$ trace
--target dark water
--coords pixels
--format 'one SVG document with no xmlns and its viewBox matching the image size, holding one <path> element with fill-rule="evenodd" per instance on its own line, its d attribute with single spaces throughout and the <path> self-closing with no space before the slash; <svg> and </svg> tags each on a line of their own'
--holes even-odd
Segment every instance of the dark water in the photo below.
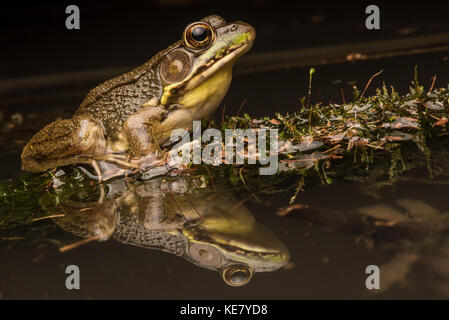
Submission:
<svg viewBox="0 0 449 320">
<path fill-rule="evenodd" d="M 94 298 L 153 299 L 292 299 L 326 298 L 337 299 L 356 298 L 367 299 L 386 298 L 449 298 L 449 235 L 439 234 L 439 241 L 422 251 L 395 247 L 395 241 L 377 238 L 374 247 L 359 239 L 363 236 L 327 228 L 293 217 L 281 217 L 276 214 L 279 208 L 287 206 L 292 193 L 284 193 L 265 198 L 263 204 L 252 202 L 245 203 L 257 221 L 266 226 L 279 238 L 290 251 L 291 259 L 288 269 L 256 274 L 249 284 L 236 288 L 227 286 L 216 272 L 198 267 L 172 254 L 122 244 L 116 241 L 92 242 L 65 253 L 60 253 L 55 245 L 42 248 L 15 246 L 11 249 L 2 248 L 0 252 L 0 297 L 10 299 L 90 299 Z M 383 82 L 394 87 L 402 93 L 406 92 L 414 74 L 414 66 L 419 65 L 419 79 L 426 88 L 430 86 L 433 76 L 437 75 L 435 88 L 449 83 L 448 52 L 442 52 L 318 67 L 314 76 L 312 100 L 342 103 L 341 87 L 349 99 L 352 83 L 362 89 L 371 75 L 383 69 L 384 73 L 372 82 L 368 95 Z M 414 182 L 404 182 L 382 189 L 381 198 L 376 198 L 366 193 L 366 186 L 348 182 L 339 182 L 325 187 L 310 187 L 300 194 L 298 202 L 327 210 L 349 211 L 372 205 L 398 208 L 397 199 L 412 199 L 429 205 L 442 214 L 449 211 L 448 200 L 449 186 Z M 224 101 L 227 115 L 235 114 L 245 99 L 246 103 L 242 111 L 255 116 L 292 112 L 297 108 L 299 98 L 307 93 L 308 68 L 293 69 L 236 76 Z M 386 291 L 374 295 L 365 288 L 365 268 L 369 265 L 386 265 L 395 259 L 395 255 L 403 252 L 414 254 L 414 261 Z M 25 117 L 31 113 L 42 113 L 39 122 L 49 122 L 58 116 L 69 116 L 89 88 L 75 87 L 73 96 L 49 101 L 14 105 L 14 109 L 5 104 L 7 112 L 22 113 Z M 31 126 L 19 136 L 11 138 L 11 143 L 0 155 L 0 178 L 16 177 L 20 171 L 19 154 L 24 141 L 36 129 Z M 41 71 L 49 72 L 59 68 L 64 71 L 92 66 L 81 63 L 79 58 L 74 66 L 66 65 L 71 59 L 54 57 L 52 52 L 50 58 L 34 71 L 37 75 Z M 68 291 L 65 287 L 65 267 L 71 264 L 79 266 L 81 273 L 81 290 Z M 14 53 L 8 52 L 9 64 L 4 65 L 3 75 L 28 74 L 26 66 L 19 72 L 20 67 L 7 69 L 14 61 Z M 309 34 L 303 41 L 288 44 L 285 48 L 316 44 L 317 38 Z M 87 61 L 97 67 L 109 66 L 101 55 Z M 131 50 L 123 58 L 128 64 L 136 63 L 130 57 L 136 57 Z M 388 269 L 391 274 L 401 274 L 402 261 L 398 260 L 399 267 Z M 259 35 L 271 35 L 273 31 L 268 23 Z M 335 40 L 332 35 L 323 36 L 328 29 L 324 27 L 315 34 Z M 296 28 L 292 17 L 290 23 L 277 23 L 285 28 Z M 94 42 L 94 51 L 106 53 L 109 47 L 97 48 L 98 43 Z M 270 51 L 270 43 L 262 42 L 259 49 Z M 138 61 L 146 59 L 146 53 L 138 52 Z M 57 59 L 68 62 L 58 66 L 51 62 Z M 64 43 L 64 50 L 73 51 L 70 43 Z M 411 172 L 412 177 L 423 173 Z M 360 40 L 364 34 L 355 33 Z M 282 21 L 280 13 L 274 16 Z M 395 29 L 391 24 L 388 33 Z M 55 44 L 49 40 L 50 49 Z"/>
<path fill-rule="evenodd" d="M 247 285 L 235 288 L 227 286 L 216 272 L 201 268 L 171 254 L 122 244 L 112 240 L 100 243 L 93 242 L 64 253 L 58 252 L 56 247 L 51 246 L 39 249 L 33 247 L 2 249 L 1 256 L 2 260 L 0 285 L 3 298 L 18 299 L 76 298 L 85 299 L 97 298 L 114 299 L 300 299 L 320 298 L 340 299 L 353 298 L 371 299 L 380 298 L 447 298 L 447 272 L 448 260 L 447 253 L 439 253 L 436 265 L 431 263 L 424 252 L 403 278 L 399 277 L 398 282 L 382 293 L 374 294 L 367 291 L 364 284 L 366 277 L 364 272 L 367 265 L 380 265 L 387 264 L 392 257 L 376 247 L 370 249 L 363 242 L 357 243 L 355 236 L 347 233 L 331 231 L 292 218 L 275 216 L 278 207 L 288 204 L 288 195 L 272 197 L 273 205 L 246 204 L 257 220 L 276 234 L 290 251 L 292 266 L 288 269 L 265 273 L 257 273 Z M 411 198 L 429 203 L 438 210 L 447 210 L 446 196 L 449 186 L 429 189 L 425 184 L 398 184 L 396 192 L 387 192 L 384 200 L 376 200 L 362 193 L 359 186 L 348 184 L 336 184 L 328 187 L 309 190 L 301 194 L 301 203 L 340 210 L 348 210 L 369 205 L 394 205 L 396 199 Z M 81 270 L 81 289 L 76 291 L 65 290 L 65 266 L 76 264 Z M 398 270 L 387 270 L 392 273 Z"/>
</svg>

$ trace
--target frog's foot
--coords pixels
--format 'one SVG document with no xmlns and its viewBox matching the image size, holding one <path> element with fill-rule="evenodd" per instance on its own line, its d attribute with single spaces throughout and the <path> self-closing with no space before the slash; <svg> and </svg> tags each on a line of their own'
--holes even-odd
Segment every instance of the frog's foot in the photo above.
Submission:
<svg viewBox="0 0 449 320">
<path fill-rule="evenodd" d="M 93 160 L 100 161 L 104 161 L 108 162 L 112 164 L 115 164 L 123 168 L 132 169 L 138 169 L 139 167 L 138 163 L 135 163 L 131 161 L 129 161 L 129 157 L 125 154 L 119 154 L 112 153 L 108 154 L 99 155 L 92 157 Z"/>
<path fill-rule="evenodd" d="M 159 156 L 158 152 L 154 152 L 142 157 L 129 159 L 129 155 L 122 153 L 115 153 L 101 155 L 91 156 L 86 157 L 86 156 L 79 157 L 79 159 L 83 159 L 82 163 L 89 163 L 95 171 L 96 175 L 93 174 L 84 168 L 80 167 L 81 170 L 92 179 L 100 181 L 105 181 L 115 177 L 138 173 L 138 171 L 143 171 L 151 168 L 160 166 L 166 163 L 168 154 L 163 152 L 161 156 Z M 88 158 L 88 161 L 83 161 Z"/>
<path fill-rule="evenodd" d="M 97 175 L 92 174 L 86 169 L 82 167 L 78 167 L 90 178 L 96 180 L 100 182 L 108 180 L 115 177 L 122 176 L 129 174 L 133 172 L 132 170 L 123 168 L 114 164 L 104 161 L 91 160 L 91 164 L 95 171 Z"/>
<path fill-rule="evenodd" d="M 130 160 L 131 163 L 138 166 L 141 170 L 143 170 L 166 163 L 166 159 L 168 155 L 168 153 L 164 151 L 158 152 L 160 151 L 155 151 L 157 152 L 150 153 L 145 156 L 140 157 L 138 158 L 134 158 Z"/>
</svg>

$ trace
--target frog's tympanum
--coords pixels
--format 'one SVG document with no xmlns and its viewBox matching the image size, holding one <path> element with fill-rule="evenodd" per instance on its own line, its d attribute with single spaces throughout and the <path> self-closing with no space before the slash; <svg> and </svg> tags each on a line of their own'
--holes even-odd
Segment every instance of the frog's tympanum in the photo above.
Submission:
<svg viewBox="0 0 449 320">
<path fill-rule="evenodd" d="M 60 166 L 83 163 L 92 165 L 101 179 L 104 162 L 123 168 L 139 168 L 139 159 L 160 150 L 160 146 L 169 140 L 172 130 L 179 128 L 192 128 L 192 120 L 201 120 L 210 117 L 224 97 L 231 82 L 233 65 L 238 58 L 250 49 L 255 38 L 255 30 L 249 25 L 242 22 L 227 23 L 223 18 L 213 15 L 188 25 L 184 30 L 182 39 L 157 54 L 143 65 L 129 72 L 101 84 L 89 92 L 71 119 L 58 120 L 46 126 L 33 137 L 24 148 L 21 156 L 23 170 L 39 172 Z"/>
<path fill-rule="evenodd" d="M 66 215 L 53 220 L 63 229 L 81 237 L 101 240 L 114 239 L 122 243 L 165 251 L 179 256 L 201 267 L 220 272 L 225 282 L 233 287 L 247 284 L 255 272 L 276 271 L 289 261 L 289 252 L 279 239 L 270 231 L 256 221 L 248 209 L 232 198 L 215 193 L 191 192 L 190 185 L 185 178 L 169 181 L 157 179 L 140 183 L 121 180 L 114 180 L 107 184 L 108 193 L 96 202 L 69 201 L 60 199 L 55 209 Z"/>
</svg>

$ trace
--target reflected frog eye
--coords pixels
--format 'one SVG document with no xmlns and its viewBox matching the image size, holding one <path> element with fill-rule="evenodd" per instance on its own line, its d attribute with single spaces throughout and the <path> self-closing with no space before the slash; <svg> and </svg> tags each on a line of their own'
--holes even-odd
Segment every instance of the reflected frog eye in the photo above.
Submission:
<svg viewBox="0 0 449 320">
<path fill-rule="evenodd" d="M 203 23 L 194 23 L 186 28 L 184 35 L 184 40 L 187 45 L 194 48 L 202 48 L 207 46 L 213 41 L 214 33 L 212 27 L 207 24 Z"/>
<path fill-rule="evenodd" d="M 248 283 L 252 277 L 253 273 L 253 272 L 252 268 L 246 265 L 233 265 L 226 267 L 223 271 L 223 278 L 226 283 L 231 286 L 242 286 Z"/>
</svg>

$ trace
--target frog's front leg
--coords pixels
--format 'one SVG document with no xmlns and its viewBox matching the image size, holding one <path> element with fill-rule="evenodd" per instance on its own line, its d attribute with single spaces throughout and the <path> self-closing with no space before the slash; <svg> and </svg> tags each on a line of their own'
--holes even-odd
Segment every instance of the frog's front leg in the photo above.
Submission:
<svg viewBox="0 0 449 320">
<path fill-rule="evenodd" d="M 185 217 L 181 215 L 174 215 L 172 216 L 168 214 L 166 206 L 166 200 L 164 195 L 157 193 L 147 197 L 141 197 L 139 200 L 139 219 L 142 226 L 148 230 L 172 230 L 181 228 L 186 221 Z"/>
<path fill-rule="evenodd" d="M 142 157 L 161 149 L 160 148 L 157 139 L 153 136 L 154 129 L 166 118 L 168 111 L 162 106 L 156 106 L 152 107 L 145 107 L 129 117 L 124 125 L 124 130 L 128 141 L 129 147 L 133 155 L 137 157 Z"/>
<path fill-rule="evenodd" d="M 33 172 L 41 172 L 50 169 L 71 164 L 77 164 L 81 163 L 94 164 L 91 156 L 99 155 L 104 153 L 106 149 L 106 141 L 104 131 L 101 122 L 86 116 L 77 116 L 70 119 L 57 120 L 46 126 L 33 136 L 24 149 L 21 155 L 22 169 Z"/>
</svg>

